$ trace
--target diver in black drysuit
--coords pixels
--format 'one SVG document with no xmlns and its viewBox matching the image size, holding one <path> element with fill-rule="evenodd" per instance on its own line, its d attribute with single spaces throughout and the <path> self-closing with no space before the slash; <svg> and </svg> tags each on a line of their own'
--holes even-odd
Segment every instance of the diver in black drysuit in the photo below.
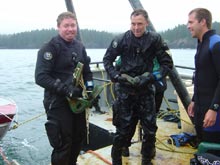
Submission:
<svg viewBox="0 0 220 165">
<path fill-rule="evenodd" d="M 157 81 L 153 84 L 155 88 L 155 104 L 156 112 L 157 114 L 160 110 L 161 105 L 163 100 L 165 89 L 166 91 L 167 87 L 166 76 L 159 81 Z M 130 145 L 131 147 L 131 142 L 132 138 L 134 135 L 136 126 L 138 122 L 137 120 L 136 123 L 133 123 L 133 132 L 131 132 L 130 137 L 129 139 L 128 137 L 126 144 L 123 148 L 122 151 L 122 155 L 126 157 L 128 157 L 130 155 L 129 150 Z M 158 71 L 160 66 L 159 65 L 158 60 L 156 58 L 152 61 L 154 62 L 153 71 Z M 120 71 L 121 61 L 120 57 L 116 62 L 115 67 L 117 71 Z M 141 131 L 139 136 L 143 135 Z M 116 90 L 117 92 L 117 88 L 116 86 Z"/>
<path fill-rule="evenodd" d="M 46 44 L 39 50 L 37 60 L 35 73 L 35 77 L 36 83 L 45 89 L 44 94 L 44 98 L 43 103 L 46 111 L 47 117 L 47 121 L 45 125 L 48 138 L 50 143 L 53 148 L 51 159 L 52 165 L 76 165 L 77 158 L 81 149 L 81 145 L 86 136 L 86 123 L 85 112 L 74 114 L 71 110 L 68 103 L 66 97 L 78 97 L 82 96 L 82 89 L 72 86 L 74 68 L 75 69 L 78 62 L 84 63 L 83 70 L 83 76 L 85 83 L 92 81 L 92 73 L 89 66 L 89 58 L 86 53 L 84 46 L 78 41 L 74 39 L 71 43 L 64 41 L 59 35 L 53 38 L 50 42 Z"/>
<path fill-rule="evenodd" d="M 139 119 L 144 133 L 143 138 L 141 151 L 142 155 L 142 164 L 145 162 L 149 162 L 155 155 L 155 146 L 157 126 L 156 123 L 156 114 L 153 84 L 166 76 L 173 65 L 172 59 L 168 53 L 168 48 L 159 35 L 152 32 L 145 32 L 142 37 L 136 38 L 130 30 L 121 36 L 116 38 L 112 41 L 103 58 L 104 66 L 112 81 L 116 83 L 115 86 L 116 95 L 117 97 L 113 105 L 113 123 L 116 127 L 116 132 L 114 138 L 111 156 L 112 156 L 113 165 L 118 165 L 122 164 L 121 157 L 123 147 L 126 146 L 127 140 L 130 139 L 130 135 L 134 130 L 137 122 Z M 126 74 L 132 77 L 136 77 L 141 81 L 136 85 L 128 83 L 121 75 Z M 157 73 L 153 74 L 153 60 L 156 56 L 161 67 Z M 113 64 L 119 54 L 121 59 L 121 64 L 120 71 L 117 71 Z M 141 76 L 145 72 L 151 73 L 146 77 Z"/>
</svg>

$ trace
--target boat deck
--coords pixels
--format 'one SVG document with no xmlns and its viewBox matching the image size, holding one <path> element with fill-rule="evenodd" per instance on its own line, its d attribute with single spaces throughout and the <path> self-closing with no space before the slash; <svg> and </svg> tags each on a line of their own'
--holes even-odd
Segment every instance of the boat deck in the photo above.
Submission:
<svg viewBox="0 0 220 165">
<path fill-rule="evenodd" d="M 163 119 L 158 118 L 157 121 L 158 128 L 157 135 L 156 150 L 156 154 L 155 158 L 152 162 L 156 165 L 168 164 L 183 165 L 188 165 L 196 150 L 189 145 L 185 146 L 177 147 L 174 145 L 170 144 L 169 145 L 167 141 L 172 134 L 178 134 L 183 132 L 184 130 L 178 128 L 177 123 L 173 122 L 164 121 Z M 88 165 L 92 164 L 97 165 L 111 164 L 111 149 L 112 145 L 111 145 L 95 150 L 88 150 L 86 153 L 79 156 L 78 161 L 79 164 Z M 137 165 L 141 164 L 141 155 L 140 153 L 141 143 L 138 139 L 138 128 L 134 137 L 132 140 L 134 142 L 129 149 L 130 151 L 130 157 L 123 157 L 123 165 Z M 110 133 L 115 131 L 115 129 L 111 122 L 111 114 L 108 113 L 104 114 L 93 114 L 93 112 L 91 117 L 90 115 L 90 122 L 95 124 L 109 131 Z"/>
</svg>

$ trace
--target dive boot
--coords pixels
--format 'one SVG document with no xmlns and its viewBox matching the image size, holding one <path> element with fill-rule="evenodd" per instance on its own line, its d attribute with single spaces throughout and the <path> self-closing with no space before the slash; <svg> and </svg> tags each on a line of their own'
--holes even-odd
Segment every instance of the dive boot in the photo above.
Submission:
<svg viewBox="0 0 220 165">
<path fill-rule="evenodd" d="M 129 157 L 130 153 L 129 152 L 129 147 L 123 147 L 122 150 L 122 156 L 127 157 Z"/>
<path fill-rule="evenodd" d="M 112 165 L 122 165 L 122 150 L 117 148 L 113 146 L 112 149 L 111 153 L 112 161 Z"/>
<path fill-rule="evenodd" d="M 153 165 L 153 162 L 152 164 L 151 159 L 145 158 L 142 157 L 142 161 L 141 165 Z"/>
<path fill-rule="evenodd" d="M 145 152 L 144 156 L 142 153 L 142 164 L 140 165 L 152 165 L 154 164 L 150 161 L 155 157 L 156 153 L 156 149 L 154 148 L 152 148 L 150 153 L 146 154 Z"/>
</svg>

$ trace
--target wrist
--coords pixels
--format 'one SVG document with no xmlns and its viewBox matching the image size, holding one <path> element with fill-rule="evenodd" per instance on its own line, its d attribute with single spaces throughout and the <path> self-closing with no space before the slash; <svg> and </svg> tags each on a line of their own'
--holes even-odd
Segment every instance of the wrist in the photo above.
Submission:
<svg viewBox="0 0 220 165">
<path fill-rule="evenodd" d="M 211 106 L 210 106 L 209 110 L 210 109 L 214 111 L 218 112 L 220 108 L 220 105 L 218 104 L 214 104 Z"/>
<path fill-rule="evenodd" d="M 153 72 L 154 79 L 157 81 L 162 79 L 162 76 L 159 71 L 154 71 L 156 72 Z"/>
<path fill-rule="evenodd" d="M 118 82 L 119 74 L 117 74 L 113 77 L 112 82 Z"/>
<path fill-rule="evenodd" d="M 94 82 L 92 80 L 90 81 L 86 81 L 85 85 L 87 90 L 93 90 L 94 86 Z"/>
</svg>

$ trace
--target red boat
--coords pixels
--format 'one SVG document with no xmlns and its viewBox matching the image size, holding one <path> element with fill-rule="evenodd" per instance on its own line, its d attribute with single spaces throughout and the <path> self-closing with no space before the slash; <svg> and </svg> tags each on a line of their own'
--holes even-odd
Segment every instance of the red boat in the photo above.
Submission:
<svg viewBox="0 0 220 165">
<path fill-rule="evenodd" d="M 2 140 L 2 139 L 5 135 L 9 129 L 10 126 L 16 113 L 17 107 L 14 101 L 12 101 L 12 100 L 0 97 L 0 140 Z"/>
</svg>

